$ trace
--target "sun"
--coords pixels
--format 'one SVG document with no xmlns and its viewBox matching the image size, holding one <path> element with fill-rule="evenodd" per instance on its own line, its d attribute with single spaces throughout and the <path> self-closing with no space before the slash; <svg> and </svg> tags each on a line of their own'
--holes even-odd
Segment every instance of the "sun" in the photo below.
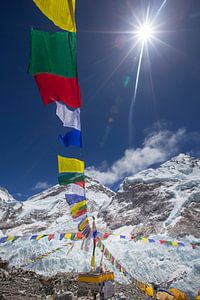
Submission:
<svg viewBox="0 0 200 300">
<path fill-rule="evenodd" d="M 154 38 L 154 34 L 155 32 L 153 27 L 151 23 L 147 22 L 146 22 L 142 24 L 137 28 L 137 29 L 135 33 L 136 38 L 143 43 L 147 43 L 148 42 Z"/>
</svg>

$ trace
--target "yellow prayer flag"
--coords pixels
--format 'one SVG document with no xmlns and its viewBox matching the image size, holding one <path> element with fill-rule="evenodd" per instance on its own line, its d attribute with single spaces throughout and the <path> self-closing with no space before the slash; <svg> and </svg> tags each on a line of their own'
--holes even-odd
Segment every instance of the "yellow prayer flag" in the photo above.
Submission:
<svg viewBox="0 0 200 300">
<path fill-rule="evenodd" d="M 103 251 L 104 249 L 103 243 L 101 241 L 100 247 L 100 251 Z"/>
<path fill-rule="evenodd" d="M 80 209 L 81 208 L 84 206 L 86 206 L 86 200 L 83 201 L 76 204 L 72 207 L 71 208 L 70 210 L 72 215 L 77 213 Z"/>
<path fill-rule="evenodd" d="M 65 235 L 65 239 L 71 239 L 71 233 L 66 233 Z"/>
<path fill-rule="evenodd" d="M 34 2 L 42 12 L 45 15 L 56 25 L 62 29 L 66 30 L 67 31 L 76 32 L 75 14 L 75 10 L 76 0 L 33 0 Z"/>
<path fill-rule="evenodd" d="M 84 173 L 84 162 L 80 160 L 72 158 L 68 158 L 58 155 L 58 169 L 59 173 Z"/>
<path fill-rule="evenodd" d="M 80 226 L 79 224 L 79 230 L 82 231 L 85 227 L 89 221 L 87 217 L 81 224 Z"/>
<path fill-rule="evenodd" d="M 177 247 L 178 246 L 178 242 L 176 241 L 172 241 L 172 246 Z"/>
<path fill-rule="evenodd" d="M 7 241 L 11 241 L 16 237 L 14 236 L 9 236 L 7 239 Z"/>
<path fill-rule="evenodd" d="M 92 269 L 95 268 L 95 256 L 93 254 L 91 261 L 91 267 Z"/>
<path fill-rule="evenodd" d="M 148 238 L 142 237 L 142 241 L 147 243 L 148 242 Z"/>
<path fill-rule="evenodd" d="M 41 239 L 43 236 L 44 235 L 38 235 L 36 238 L 37 241 Z"/>
</svg>

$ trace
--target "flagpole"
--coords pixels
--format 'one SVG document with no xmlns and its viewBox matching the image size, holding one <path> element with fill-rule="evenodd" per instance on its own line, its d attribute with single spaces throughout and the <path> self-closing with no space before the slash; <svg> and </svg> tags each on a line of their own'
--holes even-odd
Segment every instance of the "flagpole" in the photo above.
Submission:
<svg viewBox="0 0 200 300">
<path fill-rule="evenodd" d="M 92 223 L 92 227 L 93 243 L 93 248 L 91 262 L 91 270 L 94 271 L 95 269 L 95 257 L 96 241 L 96 233 L 97 233 L 95 221 L 95 217 L 93 215 L 92 217 L 93 221 Z"/>
</svg>

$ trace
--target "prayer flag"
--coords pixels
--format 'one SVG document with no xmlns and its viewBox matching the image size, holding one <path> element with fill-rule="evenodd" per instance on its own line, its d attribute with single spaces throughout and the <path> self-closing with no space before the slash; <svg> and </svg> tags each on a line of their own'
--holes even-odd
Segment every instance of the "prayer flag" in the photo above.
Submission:
<svg viewBox="0 0 200 300">
<path fill-rule="evenodd" d="M 16 238 L 14 237 L 16 236 L 9 236 L 8 238 L 7 236 L 7 241 L 11 241 Z"/>
<path fill-rule="evenodd" d="M 72 130 L 64 135 L 64 136 L 59 135 L 59 138 L 60 140 L 66 148 L 72 145 L 73 146 L 81 147 L 82 149 L 82 140 L 81 131 L 74 129 Z"/>
<path fill-rule="evenodd" d="M 150 239 L 149 237 L 148 241 L 149 239 L 149 243 L 155 243 L 155 240 L 154 239 Z"/>
<path fill-rule="evenodd" d="M 83 229 L 82 234 L 86 237 L 88 237 L 90 232 L 91 232 L 90 226 L 88 221 L 88 223 L 87 226 Z"/>
<path fill-rule="evenodd" d="M 84 174 L 80 173 L 67 173 L 69 174 L 64 174 L 59 176 L 58 179 L 59 184 L 61 185 L 65 185 L 73 183 L 78 183 L 84 180 L 85 176 Z"/>
<path fill-rule="evenodd" d="M 59 240 L 60 239 L 61 240 L 65 237 L 65 233 L 61 233 L 60 236 Z"/>
<path fill-rule="evenodd" d="M 84 196 L 73 194 L 65 194 L 66 202 L 67 200 L 68 205 L 70 205 L 70 206 L 83 201 L 84 199 L 85 201 L 85 194 Z"/>
<path fill-rule="evenodd" d="M 80 113 L 80 108 L 73 110 L 68 109 L 66 105 L 60 102 L 56 102 L 56 114 L 60 119 L 63 123 L 64 128 L 65 127 L 70 127 L 79 130 L 81 130 Z"/>
<path fill-rule="evenodd" d="M 65 239 L 71 239 L 71 233 L 66 233 L 65 235 Z"/>
<path fill-rule="evenodd" d="M 68 192 L 69 191 L 74 194 L 77 195 L 81 196 L 85 196 L 85 189 L 77 183 L 75 184 L 70 184 L 68 188 Z M 65 197 L 66 199 L 69 194 L 66 194 Z"/>
<path fill-rule="evenodd" d="M 72 217 L 73 219 L 77 219 L 77 218 L 86 214 L 87 214 L 87 208 L 84 209 L 80 211 L 76 212 L 76 214 L 73 214 Z"/>
<path fill-rule="evenodd" d="M 47 235 L 38 235 L 36 238 L 37 241 L 46 236 Z"/>
<path fill-rule="evenodd" d="M 177 247 L 178 246 L 178 242 L 176 241 L 172 241 L 172 246 Z"/>
<path fill-rule="evenodd" d="M 6 242 L 8 237 L 1 237 L 0 239 L 0 243 L 5 243 Z"/>
<path fill-rule="evenodd" d="M 77 78 L 67 78 L 60 76 L 52 74 L 44 73 L 39 74 L 35 75 L 35 79 L 43 102 L 46 105 L 53 102 L 58 101 L 60 101 L 68 105 L 73 108 L 77 108 L 81 106 L 81 98 L 80 89 Z"/>
<path fill-rule="evenodd" d="M 78 232 L 77 234 L 76 232 L 76 238 L 78 239 L 82 239 L 83 237 L 83 235 L 82 234 Z"/>
<path fill-rule="evenodd" d="M 85 189 L 85 181 L 81 181 L 79 182 L 75 182 L 74 184 L 81 187 L 81 188 Z"/>
<path fill-rule="evenodd" d="M 142 241 L 146 243 L 148 242 L 148 238 L 144 237 L 142 237 Z"/>
<path fill-rule="evenodd" d="M 87 209 L 86 202 L 86 200 L 83 201 L 75 204 L 70 208 L 70 211 L 72 215 L 72 216 L 81 211 Z"/>
<path fill-rule="evenodd" d="M 178 246 L 184 246 L 186 245 L 182 242 L 178 242 Z"/>
<path fill-rule="evenodd" d="M 126 236 L 122 235 L 120 235 L 121 240 L 122 239 L 126 239 Z"/>
<path fill-rule="evenodd" d="M 75 9 L 76 1 L 74 0 L 45 0 L 33 0 L 34 2 L 37 6 L 47 18 L 48 18 L 56 25 L 62 29 L 69 31 L 75 32 L 76 30 L 75 17 Z"/>
<path fill-rule="evenodd" d="M 51 241 L 53 238 L 54 240 L 55 234 L 49 234 L 48 237 L 48 241 Z"/>
<path fill-rule="evenodd" d="M 84 162 L 80 160 L 73 158 L 68 158 L 58 155 L 58 169 L 59 173 L 84 173 Z"/>
<path fill-rule="evenodd" d="M 81 219 L 81 221 L 78 225 L 78 229 L 79 231 L 83 231 L 89 222 L 87 215 L 82 221 Z"/>
<path fill-rule="evenodd" d="M 29 74 L 34 75 L 40 73 L 48 73 L 57 75 L 62 76 L 66 78 L 73 78 L 77 77 L 76 47 L 76 34 L 68 32 L 48 32 L 32 29 L 31 30 L 31 55 L 29 67 Z"/>
</svg>

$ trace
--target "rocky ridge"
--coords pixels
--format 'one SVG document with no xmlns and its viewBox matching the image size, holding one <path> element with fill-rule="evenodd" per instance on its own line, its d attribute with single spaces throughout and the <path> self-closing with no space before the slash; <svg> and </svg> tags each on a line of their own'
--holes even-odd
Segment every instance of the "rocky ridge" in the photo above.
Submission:
<svg viewBox="0 0 200 300">
<path fill-rule="evenodd" d="M 113 198 L 108 208 L 101 213 L 107 224 L 113 230 L 125 225 L 133 225 L 133 234 L 137 235 L 164 234 L 176 238 L 184 237 L 188 235 L 192 235 L 197 238 L 200 238 L 200 225 L 199 221 L 200 211 L 200 160 L 191 157 L 187 155 L 180 154 L 180 155 L 163 164 L 158 169 L 148 169 L 124 180 L 119 190 Z"/>
</svg>

